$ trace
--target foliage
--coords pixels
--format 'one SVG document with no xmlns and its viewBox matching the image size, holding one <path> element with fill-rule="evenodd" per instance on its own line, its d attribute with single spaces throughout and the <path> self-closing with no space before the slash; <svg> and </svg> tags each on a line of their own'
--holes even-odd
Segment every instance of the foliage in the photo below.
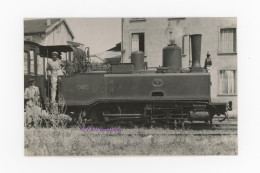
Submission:
<svg viewBox="0 0 260 173">
<path fill-rule="evenodd" d="M 36 106 L 34 106 L 38 109 L 34 109 L 38 111 L 34 111 L 34 115 L 35 114 L 33 117 L 38 120 L 34 122 L 34 127 L 43 127 L 44 125 L 47 127 L 53 127 L 55 128 L 59 126 L 60 125 L 61 127 L 65 127 L 67 124 L 68 123 L 72 121 L 72 118 L 69 116 L 65 114 L 66 110 L 67 107 L 66 107 L 64 99 L 62 96 L 59 96 L 58 103 L 50 103 L 52 102 L 48 99 L 47 98 L 46 110 L 42 110 L 40 107 Z"/>
</svg>

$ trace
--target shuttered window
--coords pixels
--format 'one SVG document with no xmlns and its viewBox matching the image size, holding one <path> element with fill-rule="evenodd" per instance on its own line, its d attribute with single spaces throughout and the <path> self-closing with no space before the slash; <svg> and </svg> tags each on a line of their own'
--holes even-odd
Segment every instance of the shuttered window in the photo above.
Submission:
<svg viewBox="0 0 260 173">
<path fill-rule="evenodd" d="M 132 36 L 132 52 L 137 51 L 143 51 L 144 53 L 144 33 L 133 33 Z"/>
<path fill-rule="evenodd" d="M 219 48 L 219 53 L 236 53 L 236 28 L 226 28 L 224 29 L 220 29 Z"/>
<path fill-rule="evenodd" d="M 220 70 L 219 73 L 219 84 L 218 93 L 221 95 L 232 95 L 236 94 L 236 71 L 234 70 Z"/>
</svg>

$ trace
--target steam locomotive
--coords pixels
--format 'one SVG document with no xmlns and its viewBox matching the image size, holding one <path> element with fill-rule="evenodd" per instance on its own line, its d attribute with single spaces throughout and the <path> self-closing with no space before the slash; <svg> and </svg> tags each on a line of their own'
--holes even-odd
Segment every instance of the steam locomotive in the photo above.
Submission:
<svg viewBox="0 0 260 173">
<path fill-rule="evenodd" d="M 133 52 L 131 55 L 131 63 L 111 64 L 110 74 L 105 71 L 83 73 L 71 76 L 63 76 L 61 80 L 61 92 L 69 108 L 80 110 L 85 112 L 89 119 L 95 122 L 105 122 L 122 120 L 131 121 L 147 121 L 151 123 L 156 122 L 176 123 L 177 122 L 184 124 L 185 121 L 192 121 L 196 120 L 205 121 L 209 121 L 212 125 L 212 119 L 214 115 L 225 115 L 227 110 L 231 108 L 232 102 L 227 108 L 227 103 L 211 103 L 210 90 L 211 85 L 209 72 L 200 66 L 201 38 L 201 34 L 191 35 L 192 53 L 192 67 L 187 71 L 182 70 L 181 48 L 173 44 L 163 49 L 163 67 L 158 67 L 156 71 L 145 70 L 144 56 L 143 52 Z"/>
<path fill-rule="evenodd" d="M 232 109 L 232 102 L 226 103 L 215 103 L 211 102 L 210 90 L 211 88 L 210 73 L 200 65 L 201 42 L 202 34 L 190 35 L 192 52 L 192 65 L 188 70 L 182 68 L 181 48 L 174 44 L 173 42 L 163 49 L 162 66 L 154 70 L 147 70 L 144 61 L 144 53 L 140 51 L 131 53 L 131 63 L 111 64 L 108 69 L 101 71 L 86 70 L 85 72 L 62 76 L 59 91 L 59 95 L 63 97 L 67 106 L 67 111 L 78 115 L 79 113 L 88 122 L 95 123 L 99 123 L 119 121 L 133 121 L 153 123 L 163 123 L 172 124 L 180 123 L 184 126 L 185 121 L 205 121 L 212 125 L 212 120 L 215 115 L 219 116 L 224 115 L 223 121 L 226 117 L 226 112 Z M 40 51 L 49 49 L 52 47 L 46 47 L 40 46 Z"/>
</svg>

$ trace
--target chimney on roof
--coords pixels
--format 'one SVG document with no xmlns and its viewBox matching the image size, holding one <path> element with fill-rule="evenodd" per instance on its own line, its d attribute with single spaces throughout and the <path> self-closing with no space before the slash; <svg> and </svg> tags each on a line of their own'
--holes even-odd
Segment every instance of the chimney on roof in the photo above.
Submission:
<svg viewBox="0 0 260 173">
<path fill-rule="evenodd" d="M 51 19 L 47 19 L 47 26 L 50 26 L 51 24 Z"/>
</svg>

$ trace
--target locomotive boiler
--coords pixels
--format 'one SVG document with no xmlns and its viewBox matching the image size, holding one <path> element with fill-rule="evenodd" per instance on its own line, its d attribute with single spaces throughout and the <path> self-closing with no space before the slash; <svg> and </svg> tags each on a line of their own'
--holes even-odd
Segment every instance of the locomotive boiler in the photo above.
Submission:
<svg viewBox="0 0 260 173">
<path fill-rule="evenodd" d="M 228 108 L 226 103 L 212 103 L 210 94 L 211 84 L 210 74 L 206 69 L 202 68 L 200 62 L 201 42 L 202 34 L 190 35 L 192 47 L 192 66 L 187 70 L 182 70 L 181 48 L 176 45 L 173 42 L 163 49 L 162 63 L 162 67 L 158 67 L 156 71 L 146 70 L 144 63 L 144 56 L 143 52 L 133 52 L 131 55 L 131 63 L 112 64 L 109 71 L 89 71 L 72 75 L 62 76 L 61 83 L 60 94 L 64 97 L 65 103 L 68 107 L 68 111 L 78 114 L 84 112 L 85 119 L 93 123 L 120 121 L 145 121 L 152 124 L 161 122 L 166 123 L 181 123 L 183 126 L 185 121 L 193 121 L 198 120 L 208 122 L 212 125 L 212 120 L 214 115 L 225 115 Z"/>
</svg>

